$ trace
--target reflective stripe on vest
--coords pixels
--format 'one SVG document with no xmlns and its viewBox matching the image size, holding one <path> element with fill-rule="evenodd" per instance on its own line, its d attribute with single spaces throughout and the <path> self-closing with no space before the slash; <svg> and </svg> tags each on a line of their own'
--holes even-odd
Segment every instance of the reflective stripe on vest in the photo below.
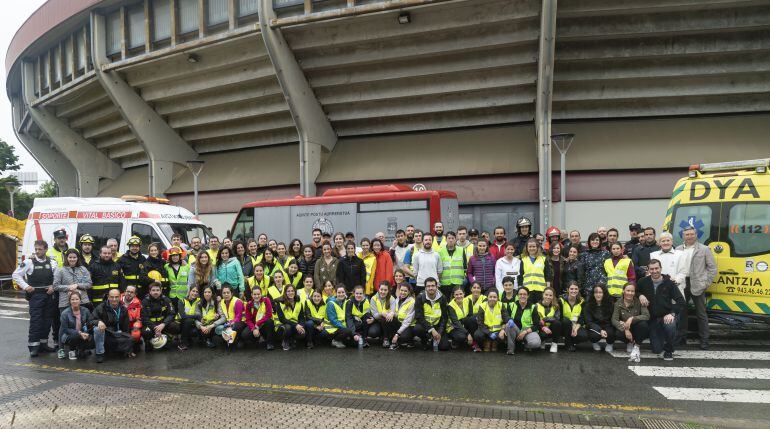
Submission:
<svg viewBox="0 0 770 429">
<path fill-rule="evenodd" d="M 565 319 L 567 319 L 574 323 L 578 322 L 580 314 L 582 313 L 582 305 L 583 303 L 582 299 L 578 298 L 575 305 L 572 307 L 570 307 L 569 302 L 560 297 L 562 306 L 562 313 Z"/>
<path fill-rule="evenodd" d="M 201 323 L 206 326 L 214 322 L 218 317 L 216 310 L 216 305 L 210 304 L 205 308 L 201 307 L 202 318 Z"/>
<path fill-rule="evenodd" d="M 201 299 L 197 298 L 192 302 L 185 298 L 182 299 L 182 300 L 184 304 L 184 314 L 190 316 L 194 316 L 196 307 L 200 301 L 200 300 Z"/>
<path fill-rule="evenodd" d="M 534 263 L 531 261 L 529 256 L 523 256 L 522 261 L 524 270 L 523 279 L 523 286 L 527 288 L 530 291 L 536 291 L 543 292 L 546 286 L 545 273 L 545 257 L 541 256 L 537 257 Z"/>
<path fill-rule="evenodd" d="M 474 304 L 473 300 L 473 296 L 469 295 L 464 298 L 464 301 L 471 305 L 472 310 L 470 314 L 474 315 L 478 314 L 479 310 L 483 304 L 485 304 L 488 298 L 484 295 L 480 295 Z"/>
<path fill-rule="evenodd" d="M 451 256 L 446 248 L 441 248 L 439 254 L 443 268 L 440 277 L 440 282 L 442 286 L 453 285 L 463 285 L 465 278 L 465 272 L 464 249 L 456 247 L 453 254 Z"/>
<path fill-rule="evenodd" d="M 223 298 L 220 302 L 220 308 L 221 312 L 225 315 L 228 323 L 234 320 L 235 314 L 235 306 L 236 302 L 241 301 L 237 298 L 233 297 L 230 301 L 229 306 L 226 306 L 226 302 Z M 239 322 L 239 320 L 234 322 Z"/>
<path fill-rule="evenodd" d="M 488 305 L 484 306 L 484 323 L 487 327 L 492 333 L 500 331 L 502 328 L 502 304 L 498 301 L 491 310 Z"/>
<path fill-rule="evenodd" d="M 364 299 L 362 304 L 361 309 L 359 309 L 355 300 L 351 301 L 351 313 L 353 317 L 359 319 L 359 320 L 363 319 L 364 315 L 370 311 L 370 304 L 368 300 Z"/>
<path fill-rule="evenodd" d="M 91 289 L 92 291 L 93 297 L 91 300 L 94 304 L 99 303 L 104 301 L 103 297 L 104 293 L 100 293 L 98 294 L 94 292 L 99 291 L 105 291 L 113 289 L 118 289 L 120 284 L 114 283 L 99 285 L 93 285 Z"/>
<path fill-rule="evenodd" d="M 390 311 L 390 310 L 385 308 L 385 304 L 389 302 L 390 300 L 390 296 L 386 296 L 386 302 L 382 302 L 378 294 L 371 299 L 375 302 L 375 307 L 380 315 L 384 315 L 386 313 Z"/>
<path fill-rule="evenodd" d="M 287 305 L 283 303 L 279 303 L 280 307 L 285 319 L 296 324 L 299 320 L 299 316 L 302 306 L 300 302 L 295 302 L 293 308 L 289 309 Z"/>
<path fill-rule="evenodd" d="M 285 286 L 280 291 L 275 285 L 268 287 L 268 295 L 272 300 L 276 300 L 281 297 L 285 288 Z"/>
<path fill-rule="evenodd" d="M 541 321 L 546 318 L 551 318 L 555 315 L 556 311 L 555 305 L 551 305 L 549 309 L 548 308 L 548 313 L 546 313 L 545 308 L 542 304 L 539 303 L 535 304 L 536 311 L 537 311 Z M 550 322 L 545 322 L 545 326 L 550 326 Z"/>
<path fill-rule="evenodd" d="M 336 300 L 331 302 L 337 317 L 337 320 L 344 324 L 345 318 L 345 312 L 344 307 L 345 303 L 344 301 L 342 306 L 339 305 Z M 328 333 L 332 334 L 336 332 L 338 328 L 332 324 L 328 317 L 328 314 L 325 313 L 324 316 L 325 325 L 325 329 Z M 329 305 L 327 302 L 327 306 Z"/>
<path fill-rule="evenodd" d="M 441 312 L 440 302 L 437 299 L 434 303 L 424 302 L 423 307 L 424 316 L 426 321 L 430 326 L 429 327 L 435 326 L 439 321 L 442 315 Z"/>
<path fill-rule="evenodd" d="M 626 258 L 620 259 L 615 266 L 611 258 L 605 260 L 604 265 L 605 272 L 607 276 L 607 289 L 610 295 L 614 297 L 618 297 L 622 295 L 623 286 L 628 283 L 628 279 L 627 272 L 632 260 Z"/>
<path fill-rule="evenodd" d="M 464 297 L 462 304 L 458 305 L 454 299 L 447 305 L 454 310 L 458 320 L 464 319 L 469 315 L 470 305 L 468 301 Z M 450 318 L 448 317 L 446 327 L 447 333 L 451 332 L 454 328 L 452 325 Z"/>
<path fill-rule="evenodd" d="M 525 330 L 533 325 L 532 316 L 532 307 L 530 307 L 523 309 L 521 315 L 521 330 Z M 520 304 L 517 302 L 510 307 L 515 311 L 511 313 L 515 315 L 515 313 L 520 309 Z"/>
<path fill-rule="evenodd" d="M 396 313 L 399 321 L 403 323 L 409 313 L 412 309 L 416 300 L 411 299 L 403 302 L 400 307 L 399 306 Z M 414 318 L 409 326 L 414 326 L 416 322 Z"/>
<path fill-rule="evenodd" d="M 166 264 L 165 268 L 166 268 L 169 287 L 169 296 L 173 298 L 184 299 L 187 295 L 188 289 L 189 265 L 180 265 L 178 272 L 175 275 L 173 267 L 169 264 Z"/>
<path fill-rule="evenodd" d="M 246 280 L 251 290 L 255 285 L 259 285 L 262 296 L 267 296 L 268 287 L 270 282 L 268 277 L 263 277 L 258 283 L 255 276 L 251 276 Z"/>
<path fill-rule="evenodd" d="M 318 309 L 312 302 L 308 300 L 305 305 L 309 313 L 311 318 L 325 320 L 326 318 L 326 304 L 322 302 Z"/>
</svg>

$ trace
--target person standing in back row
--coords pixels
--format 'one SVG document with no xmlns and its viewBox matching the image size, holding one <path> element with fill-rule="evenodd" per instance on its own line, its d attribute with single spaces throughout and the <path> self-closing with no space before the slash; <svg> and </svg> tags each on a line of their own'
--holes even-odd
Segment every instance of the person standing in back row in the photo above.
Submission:
<svg viewBox="0 0 770 429">
<path fill-rule="evenodd" d="M 48 346 L 48 339 L 57 303 L 53 301 L 54 287 L 54 272 L 57 268 L 56 261 L 47 255 L 48 245 L 44 240 L 37 240 L 34 244 L 34 254 L 22 262 L 13 273 L 12 278 L 20 288 L 26 292 L 26 298 L 29 303 L 29 324 L 28 347 L 31 357 L 37 357 L 40 352 L 52 352 L 56 350 Z M 58 332 L 54 337 L 58 336 Z"/>
<path fill-rule="evenodd" d="M 713 281 L 717 273 L 716 263 L 710 248 L 698 242 L 697 231 L 691 224 L 682 230 L 684 243 L 676 248 L 683 252 L 682 263 L 684 268 L 682 272 L 685 276 L 685 306 L 692 299 L 695 305 L 696 315 L 698 322 L 698 331 L 700 339 L 700 348 L 706 351 L 709 347 L 709 331 L 705 292 Z M 685 310 L 681 323 L 687 323 L 687 315 Z"/>
<path fill-rule="evenodd" d="M 429 234 L 424 234 L 422 242 L 422 248 L 415 253 L 412 259 L 412 266 L 416 281 L 416 285 L 415 292 L 417 295 L 425 289 L 425 280 L 429 278 L 438 279 L 443 271 L 443 266 L 439 254 L 432 249 L 433 237 Z"/>
</svg>

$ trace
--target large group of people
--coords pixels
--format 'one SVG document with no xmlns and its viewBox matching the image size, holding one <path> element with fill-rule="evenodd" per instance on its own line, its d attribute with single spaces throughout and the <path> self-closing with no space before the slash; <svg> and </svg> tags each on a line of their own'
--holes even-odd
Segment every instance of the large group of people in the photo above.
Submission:
<svg viewBox="0 0 770 429">
<path fill-rule="evenodd" d="M 439 221 L 428 232 L 410 226 L 396 232 L 392 245 L 386 245 L 384 232 L 358 240 L 352 232 L 329 234 L 315 228 L 307 245 L 295 238 L 287 244 L 263 234 L 243 242 L 210 237 L 205 244 L 197 236 L 184 243 L 180 235 L 173 235 L 168 251 L 159 243 L 148 243 L 144 256 L 140 237 L 130 237 L 125 254 L 118 254 L 118 242 L 112 239 L 99 249 L 94 249 L 94 238 L 87 234 L 80 236 L 76 248 L 69 247 L 65 230 L 55 230 L 51 248 L 45 240 L 35 241 L 33 251 L 12 275 L 29 300 L 30 324 L 28 342 L 30 356 L 56 351 L 59 358 L 80 359 L 94 351 L 97 362 L 103 362 L 107 353 L 128 356 L 176 347 L 180 351 L 198 347 L 310 349 L 323 344 L 363 349 L 375 344 L 391 350 L 418 347 L 435 351 L 458 350 L 507 352 L 547 350 L 555 354 L 562 342 L 570 352 L 585 344 L 595 351 L 613 352 L 615 343 L 625 343 L 631 361 L 640 361 L 640 344 L 649 338 L 653 353 L 672 361 L 674 348 L 686 339 L 689 301 L 694 302 L 701 348 L 708 349 L 708 325 L 704 293 L 716 274 L 715 260 L 708 247 L 698 242 L 694 227 L 683 228 L 681 245 L 676 248 L 671 234 L 635 224 L 629 225 L 630 241 L 620 243 L 618 229 L 600 227 L 583 241 L 581 233 L 550 227 L 544 234 L 533 234 L 531 220 L 520 218 L 514 236 L 509 239 L 504 228 L 496 227 L 491 234 L 463 227 L 447 232 Z"/>
</svg>

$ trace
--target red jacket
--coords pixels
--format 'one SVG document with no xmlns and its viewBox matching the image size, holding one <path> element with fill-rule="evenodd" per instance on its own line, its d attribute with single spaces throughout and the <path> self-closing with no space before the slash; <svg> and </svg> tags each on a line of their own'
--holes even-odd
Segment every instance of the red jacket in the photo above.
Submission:
<svg viewBox="0 0 770 429">
<path fill-rule="evenodd" d="M 505 256 L 505 249 L 508 243 L 506 239 L 501 245 L 495 241 L 491 241 L 489 248 L 489 253 L 493 256 L 495 261 Z"/>
<path fill-rule="evenodd" d="M 132 324 L 137 321 L 141 321 L 141 313 L 142 305 L 140 300 L 136 297 L 134 297 L 130 304 L 126 306 L 130 323 Z M 120 299 L 122 304 L 124 300 L 124 296 L 122 293 Z"/>
<path fill-rule="evenodd" d="M 260 327 L 269 320 L 271 319 L 273 314 L 271 301 L 266 297 L 262 297 L 260 301 L 265 304 L 265 312 L 260 319 L 256 320 L 257 314 L 257 308 L 255 308 L 255 303 L 253 299 L 248 302 L 245 312 L 246 314 L 246 319 L 245 321 L 250 331 L 253 331 L 256 327 Z"/>
<path fill-rule="evenodd" d="M 373 285 L 375 291 L 378 291 L 380 283 L 384 280 L 387 280 L 390 284 L 392 289 L 394 281 L 393 272 L 394 274 L 393 261 L 388 251 L 381 251 L 377 257 L 376 263 L 375 276 Z"/>
</svg>

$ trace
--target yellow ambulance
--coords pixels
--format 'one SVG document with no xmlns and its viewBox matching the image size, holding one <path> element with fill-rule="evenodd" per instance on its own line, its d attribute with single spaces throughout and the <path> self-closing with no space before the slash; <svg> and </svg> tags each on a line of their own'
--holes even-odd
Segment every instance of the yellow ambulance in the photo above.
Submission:
<svg viewBox="0 0 770 429">
<path fill-rule="evenodd" d="M 716 315 L 739 315 L 770 322 L 770 194 L 769 159 L 702 164 L 690 166 L 688 177 L 679 180 L 676 185 L 667 211 L 663 229 L 673 234 L 675 245 L 682 244 L 682 229 L 690 224 L 696 229 L 699 241 L 711 248 L 717 263 L 718 274 L 707 291 L 707 306 Z"/>
</svg>

